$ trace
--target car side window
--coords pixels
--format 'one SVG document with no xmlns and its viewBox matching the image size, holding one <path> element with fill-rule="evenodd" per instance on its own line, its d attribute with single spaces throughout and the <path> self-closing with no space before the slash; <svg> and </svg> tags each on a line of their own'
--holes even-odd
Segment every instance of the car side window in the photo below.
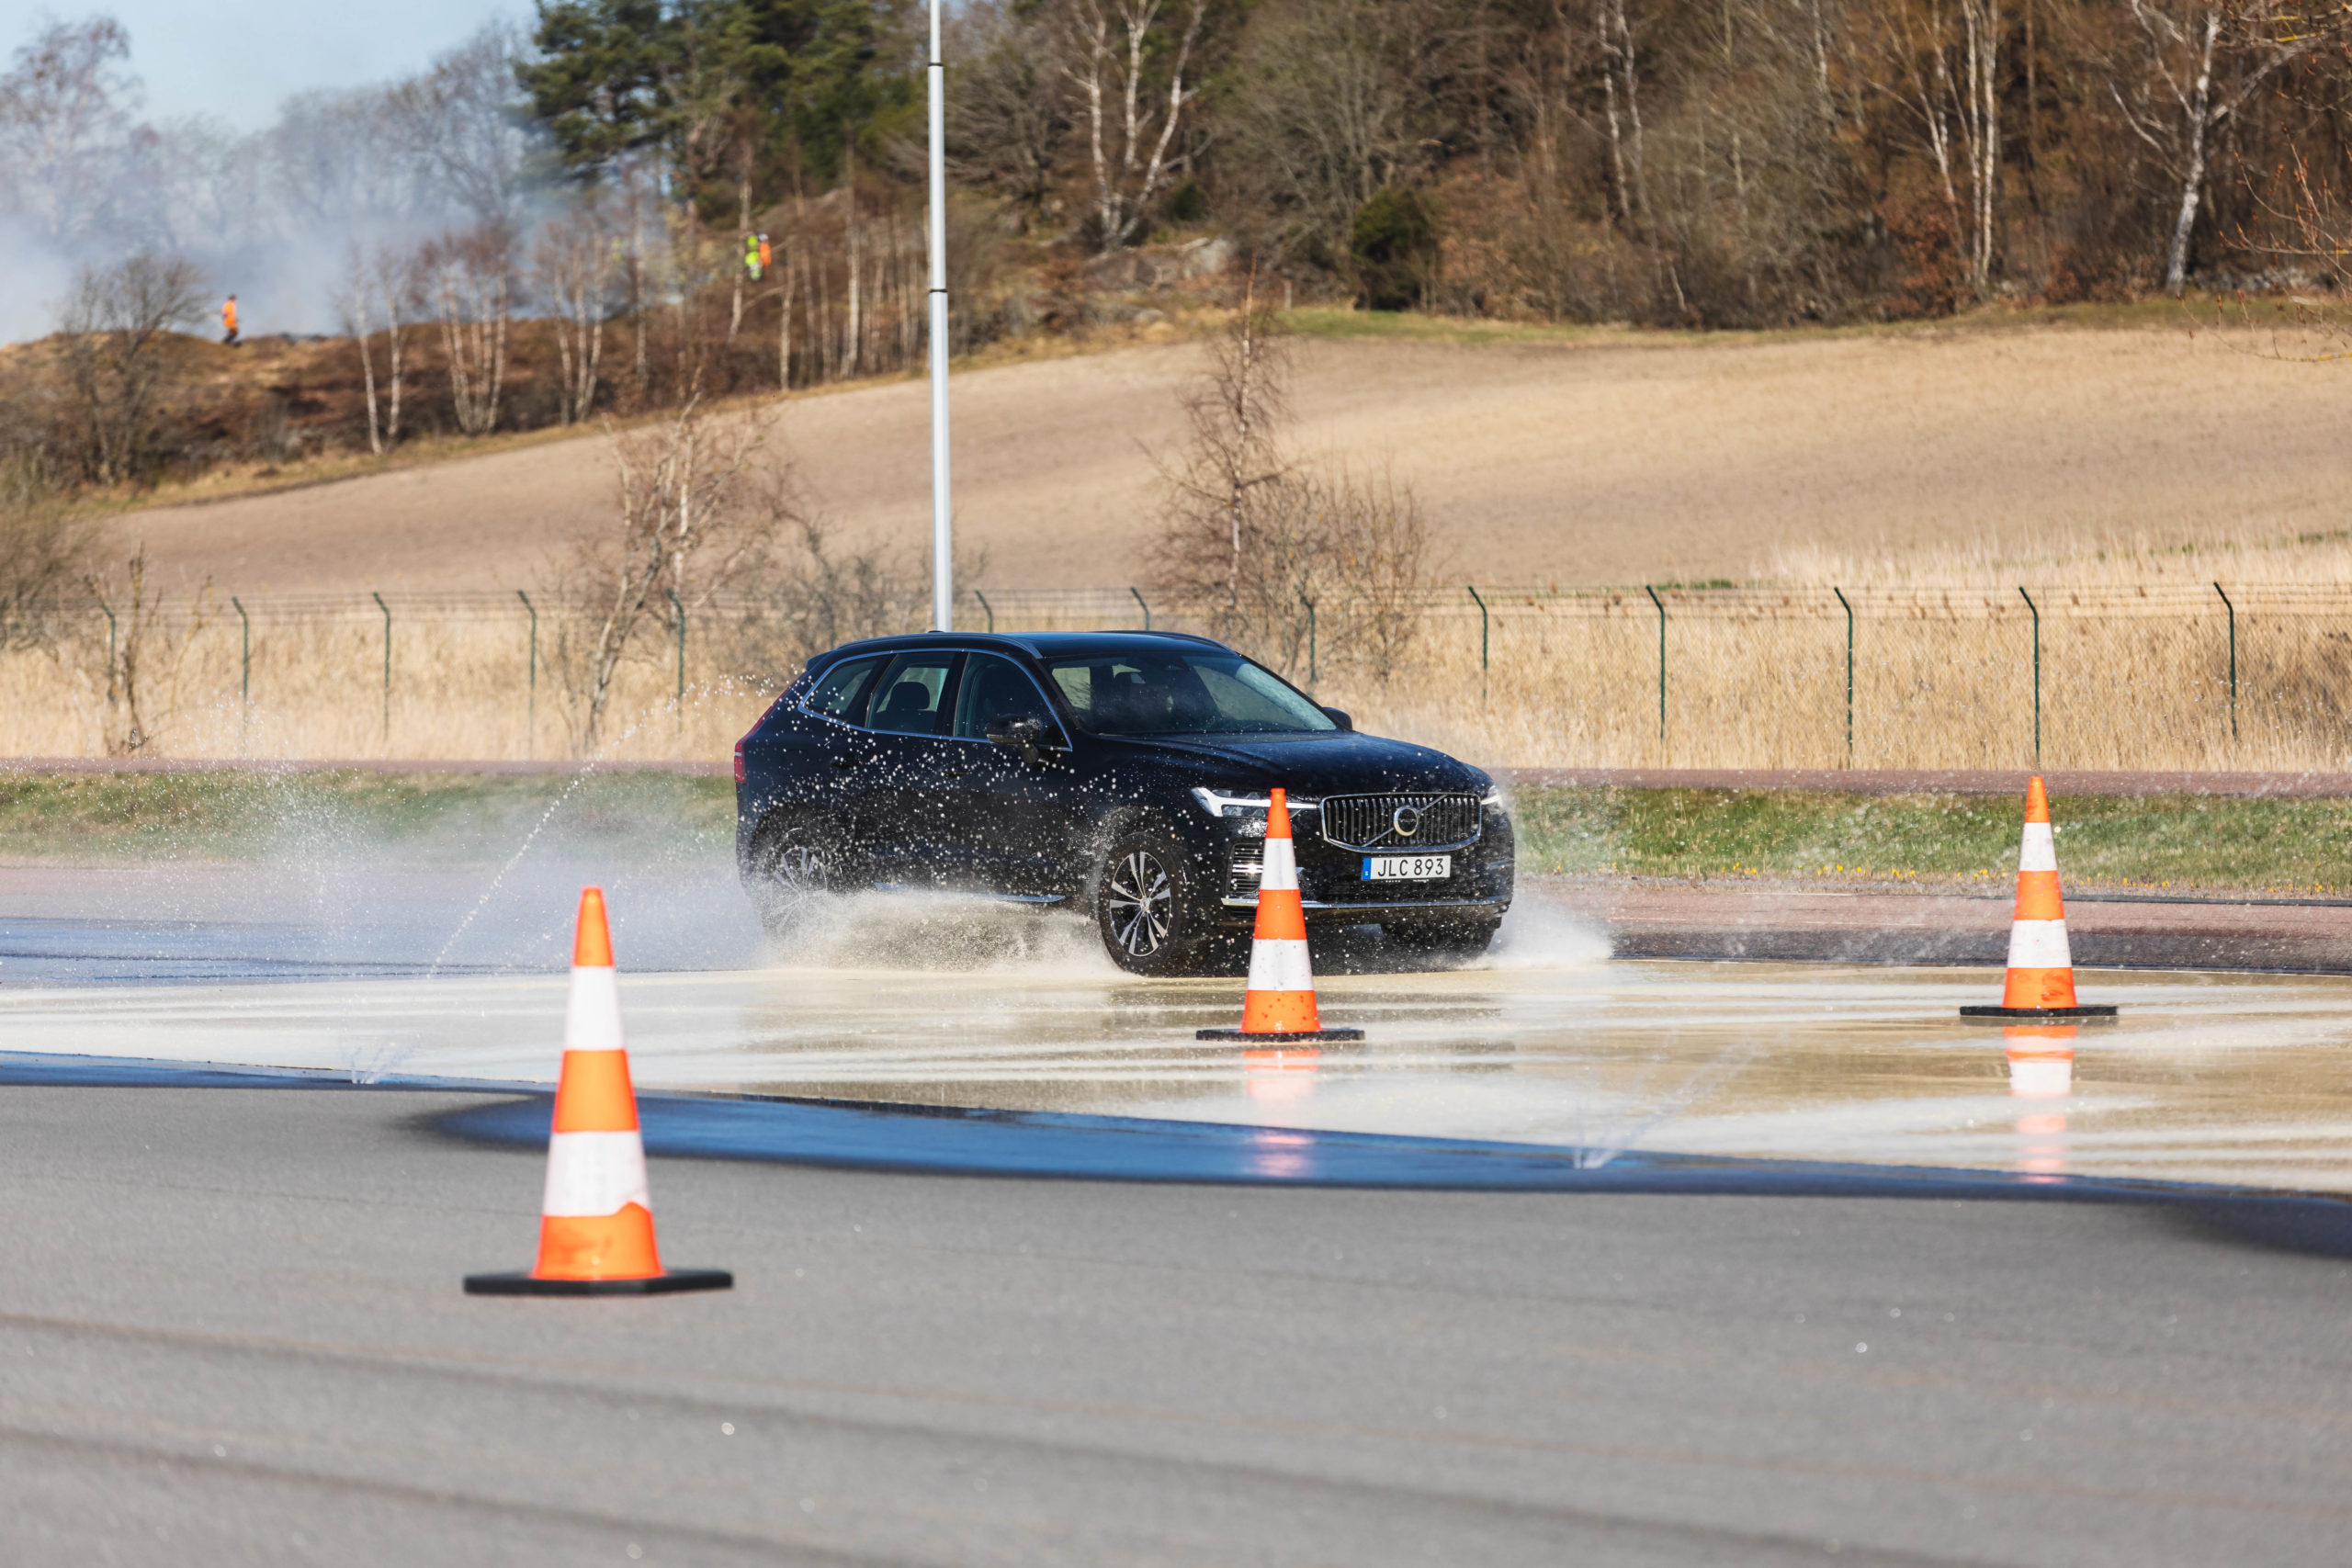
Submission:
<svg viewBox="0 0 2352 1568">
<path fill-rule="evenodd" d="M 990 653 L 970 654 L 959 686 L 953 735 L 960 739 L 986 739 L 991 724 L 1000 718 L 1034 716 L 1054 726 L 1054 718 L 1034 682 L 1012 660 Z"/>
<path fill-rule="evenodd" d="M 818 681 L 802 701 L 803 709 L 814 715 L 840 719 L 852 717 L 854 702 L 863 695 L 865 681 L 881 662 L 879 657 L 844 660 L 831 667 Z"/>
<path fill-rule="evenodd" d="M 940 701 L 957 654 L 952 651 L 899 654 L 892 660 L 876 685 L 865 727 L 881 731 L 926 735 L 938 733 Z"/>
</svg>

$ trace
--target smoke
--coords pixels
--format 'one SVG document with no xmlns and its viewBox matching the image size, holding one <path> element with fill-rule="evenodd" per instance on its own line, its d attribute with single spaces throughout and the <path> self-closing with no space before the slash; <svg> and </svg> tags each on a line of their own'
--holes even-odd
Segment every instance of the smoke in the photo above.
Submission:
<svg viewBox="0 0 2352 1568">
<path fill-rule="evenodd" d="M 127 29 L 96 14 L 75 23 L 40 19 L 0 81 L 0 269 L 11 285 L 0 297 L 0 342 L 47 334 L 75 267 L 148 251 L 181 255 L 201 265 L 216 292 L 238 294 L 244 335 L 339 331 L 334 299 L 355 249 L 412 244 L 447 228 L 496 224 L 521 237 L 537 224 L 547 198 L 548 149 L 523 112 L 514 70 L 527 45 L 511 23 L 492 22 L 413 75 L 372 87 L 302 93 L 287 98 L 274 125 L 247 133 L 206 116 L 150 123 Z"/>
</svg>

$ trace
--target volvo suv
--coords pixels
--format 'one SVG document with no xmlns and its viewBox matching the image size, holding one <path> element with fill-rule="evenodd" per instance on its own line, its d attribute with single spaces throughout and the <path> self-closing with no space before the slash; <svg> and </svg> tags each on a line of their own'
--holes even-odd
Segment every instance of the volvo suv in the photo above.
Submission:
<svg viewBox="0 0 2352 1568">
<path fill-rule="evenodd" d="M 1145 976 L 1198 973 L 1227 965 L 1245 943 L 1253 917 L 1271 788 L 1284 788 L 1309 925 L 1379 926 L 1386 942 L 1441 960 L 1470 957 L 1485 950 L 1513 896 L 1513 835 L 1504 805 L 1487 774 L 1435 750 L 1366 735 L 1262 666 L 1208 638 L 1164 632 L 995 636 L 931 633 L 854 642 L 815 657 L 736 749 L 739 871 L 772 931 L 786 932 L 826 893 L 869 887 L 944 887 L 1090 911 L 1115 964 Z"/>
</svg>

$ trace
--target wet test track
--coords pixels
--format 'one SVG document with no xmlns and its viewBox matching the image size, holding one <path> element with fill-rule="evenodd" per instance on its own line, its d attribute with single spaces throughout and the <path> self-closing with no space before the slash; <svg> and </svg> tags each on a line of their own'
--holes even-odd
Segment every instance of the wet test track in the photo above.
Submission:
<svg viewBox="0 0 2352 1568">
<path fill-rule="evenodd" d="M 650 1095 L 643 1105 L 665 1257 L 734 1269 L 735 1292 L 654 1303 L 485 1303 L 458 1294 L 460 1274 L 528 1260 L 545 1100 L 432 1084 L 12 1054 L 0 1066 L 0 1561 L 1122 1563 L 2320 1562 L 2339 1561 L 2352 1513 L 2352 1251 L 2339 1201 L 2077 1175 L 1662 1155 L 1193 1119 Z"/>
</svg>

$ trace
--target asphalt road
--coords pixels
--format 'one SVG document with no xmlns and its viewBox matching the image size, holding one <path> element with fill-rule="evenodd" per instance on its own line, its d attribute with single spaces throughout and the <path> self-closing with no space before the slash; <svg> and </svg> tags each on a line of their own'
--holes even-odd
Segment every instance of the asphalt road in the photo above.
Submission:
<svg viewBox="0 0 2352 1568">
<path fill-rule="evenodd" d="M 540 1171 L 535 1154 L 457 1143 L 428 1123 L 464 1098 L 424 1093 L 0 1087 L 0 1562 L 596 1562 L 1710 1564 L 1812 1561 L 2104 1565 L 2340 1562 L 2352 1517 L 2352 1263 L 2224 1239 L 2162 1210 L 1936 1201 L 1442 1193 L 973 1179 L 663 1159 L 652 1177 L 665 1256 L 737 1271 L 732 1293 L 632 1303 L 468 1299 L 460 1275 L 529 1261 Z"/>
</svg>

